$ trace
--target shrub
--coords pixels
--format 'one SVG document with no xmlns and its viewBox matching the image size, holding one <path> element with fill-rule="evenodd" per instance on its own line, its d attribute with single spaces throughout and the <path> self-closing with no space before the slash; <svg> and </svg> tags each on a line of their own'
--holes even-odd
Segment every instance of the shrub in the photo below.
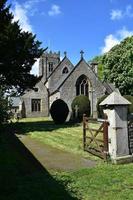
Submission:
<svg viewBox="0 0 133 200">
<path fill-rule="evenodd" d="M 129 105 L 128 109 L 128 113 L 133 113 L 133 101 L 133 96 L 129 95 L 125 95 L 124 97 L 129 101 L 132 103 L 131 105 Z"/>
<path fill-rule="evenodd" d="M 100 97 L 97 102 L 97 106 L 96 104 L 97 110 L 98 118 L 104 118 L 103 107 L 99 105 L 108 95 L 103 95 L 105 96 Z"/>
<path fill-rule="evenodd" d="M 67 104 L 62 100 L 61 99 L 57 99 L 59 100 L 54 101 L 52 105 L 51 104 L 50 113 L 52 118 L 56 124 L 62 124 L 66 121 L 69 111 Z"/>
<path fill-rule="evenodd" d="M 78 108 L 78 113 L 76 114 L 78 114 L 77 118 L 80 122 L 82 120 L 83 116 L 83 114 L 86 114 L 89 118 L 90 114 L 90 109 L 91 111 L 90 106 L 90 101 L 87 96 L 81 95 L 80 95 L 76 97 L 75 98 L 72 103 L 71 107 L 73 112 L 73 117 L 76 118 L 75 113 L 75 108 L 76 104 Z"/>
</svg>

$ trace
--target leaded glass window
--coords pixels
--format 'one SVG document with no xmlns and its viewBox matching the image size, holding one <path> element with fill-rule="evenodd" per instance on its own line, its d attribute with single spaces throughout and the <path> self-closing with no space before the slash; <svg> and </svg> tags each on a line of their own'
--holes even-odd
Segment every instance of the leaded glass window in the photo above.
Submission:
<svg viewBox="0 0 133 200">
<path fill-rule="evenodd" d="M 31 106 L 32 112 L 40 112 L 41 110 L 41 99 L 32 99 L 31 102 Z"/>
</svg>

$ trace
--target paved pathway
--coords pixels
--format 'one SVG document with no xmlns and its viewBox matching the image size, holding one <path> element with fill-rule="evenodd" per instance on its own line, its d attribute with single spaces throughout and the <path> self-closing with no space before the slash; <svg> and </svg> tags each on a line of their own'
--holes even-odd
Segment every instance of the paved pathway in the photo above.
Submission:
<svg viewBox="0 0 133 200">
<path fill-rule="evenodd" d="M 32 138 L 29 136 L 21 135 L 17 135 L 17 136 L 21 142 L 25 145 L 38 161 L 48 170 L 54 169 L 55 170 L 61 170 L 65 171 L 76 170 L 83 168 L 93 167 L 96 166 L 96 161 L 92 161 L 84 158 L 80 156 L 67 152 L 59 150 L 43 143 L 37 140 Z"/>
</svg>

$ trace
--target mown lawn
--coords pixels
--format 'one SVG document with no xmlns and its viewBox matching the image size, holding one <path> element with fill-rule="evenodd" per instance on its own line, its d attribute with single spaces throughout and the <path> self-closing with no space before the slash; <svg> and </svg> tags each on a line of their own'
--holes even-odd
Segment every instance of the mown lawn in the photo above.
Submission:
<svg viewBox="0 0 133 200">
<path fill-rule="evenodd" d="M 41 165 L 33 156 L 15 136 L 10 136 L 9 132 L 11 131 L 12 127 L 6 128 L 6 130 L 0 129 L 0 200 L 61 200 L 65 199 L 69 200 L 75 200 L 78 198 L 73 198 L 74 194 L 70 193 L 66 190 L 64 185 L 63 185 L 61 180 L 57 180 L 44 168 Z"/>
<path fill-rule="evenodd" d="M 83 144 L 82 139 L 83 141 L 83 135 L 82 124 L 74 124 L 68 123 L 61 125 L 57 125 L 51 120 L 47 118 L 40 118 L 38 119 L 34 118 L 28 119 L 22 119 L 18 125 L 20 130 L 21 129 L 22 130 L 22 134 L 27 134 L 31 136 L 33 138 L 58 149 L 77 154 L 87 157 L 94 160 L 98 160 L 100 158 L 97 158 L 83 151 Z M 94 128 L 98 128 L 100 125 L 98 124 L 90 123 L 90 126 Z"/>
<path fill-rule="evenodd" d="M 123 165 L 119 165 L 119 166 L 108 164 L 110 165 L 104 164 L 102 164 L 94 168 L 88 169 L 82 169 L 78 171 L 74 172 L 56 174 L 57 181 L 58 180 L 60 180 L 68 182 L 68 183 L 67 187 L 68 191 L 75 191 L 75 193 L 78 198 L 78 199 L 89 200 L 132 200 L 133 198 L 133 164 Z"/>
<path fill-rule="evenodd" d="M 38 162 L 30 153 L 25 150 L 24 146 L 13 139 L 3 132 L 0 136 L 0 143 L 1 141 L 0 150 L 0 200 L 16 200 L 20 199 L 25 200 L 33 200 L 37 199 L 42 200 L 49 200 L 53 199 L 62 200 L 70 199 L 87 200 L 126 200 L 124 199 L 133 200 L 133 164 L 123 165 L 115 165 L 107 164 L 103 162 L 99 162 L 98 166 L 94 167 L 95 168 L 82 169 L 72 172 L 57 172 L 52 170 L 49 174 L 46 169 L 42 168 Z M 18 134 L 30 134 L 34 138 L 52 146 L 56 146 L 61 149 L 66 149 L 64 150 L 85 156 L 87 155 L 81 153 L 82 149 L 82 129 L 80 125 L 74 125 L 68 124 L 61 126 L 54 125 L 52 121 L 47 121 L 48 119 L 39 118 L 41 119 L 24 119 L 19 123 L 15 125 Z M 76 144 L 79 144 L 78 148 L 74 148 Z"/>
</svg>

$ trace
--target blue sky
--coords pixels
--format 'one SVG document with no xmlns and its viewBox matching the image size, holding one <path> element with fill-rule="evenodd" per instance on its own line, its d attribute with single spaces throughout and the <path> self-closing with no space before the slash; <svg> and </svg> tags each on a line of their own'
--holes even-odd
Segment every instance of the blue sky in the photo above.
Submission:
<svg viewBox="0 0 133 200">
<path fill-rule="evenodd" d="M 133 0 L 8 0 L 12 5 L 11 9 L 14 14 L 14 20 L 20 20 L 20 24 L 23 30 L 31 31 L 37 35 L 37 39 L 41 41 L 44 48 L 48 46 L 50 50 L 55 51 L 60 51 L 63 58 L 63 52 L 67 51 L 68 56 L 75 65 L 78 61 L 80 57 L 80 52 L 81 48 L 85 52 L 84 56 L 87 61 L 97 55 L 104 53 L 110 50 L 110 48 L 117 44 L 126 37 L 133 35 Z M 37 62 L 33 70 L 35 74 L 37 71 Z"/>
</svg>

